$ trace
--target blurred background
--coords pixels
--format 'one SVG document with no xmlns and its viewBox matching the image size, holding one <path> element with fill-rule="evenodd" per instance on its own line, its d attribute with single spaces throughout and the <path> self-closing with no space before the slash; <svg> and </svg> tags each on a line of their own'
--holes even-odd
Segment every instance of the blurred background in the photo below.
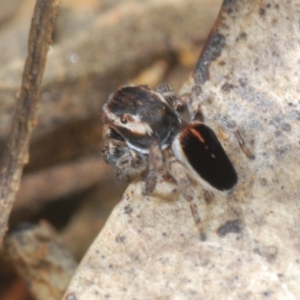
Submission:
<svg viewBox="0 0 300 300">
<path fill-rule="evenodd" d="M 68 250 L 74 258 L 73 270 L 103 226 L 111 211 L 121 198 L 122 194 L 128 183 L 120 182 L 114 178 L 110 167 L 101 160 L 100 152 L 103 145 L 100 115 L 102 106 L 109 94 L 125 83 L 149 84 L 153 89 L 160 83 L 165 82 L 169 84 L 178 92 L 191 73 L 220 8 L 222 0 L 128 0 L 124 1 L 116 0 L 62 0 L 44 75 L 40 105 L 37 117 L 37 124 L 31 140 L 30 151 L 30 162 L 25 168 L 21 184 L 10 219 L 10 228 L 3 248 L 0 253 L 0 300 L 39 299 L 33 290 L 29 292 L 27 285 L 32 285 L 37 273 L 32 274 L 34 263 L 24 272 L 24 260 L 30 257 L 32 263 L 41 249 L 40 242 L 45 243 L 45 234 L 37 233 L 33 230 L 50 230 L 51 239 L 58 239 L 60 244 Z M 3 150 L 10 127 L 21 83 L 21 78 L 27 51 L 27 42 L 29 27 L 35 1 L 29 0 L 0 0 L 0 156 Z M 48 252 L 54 252 L 49 245 L 43 244 Z M 56 299 L 48 297 L 43 299 Z"/>
</svg>

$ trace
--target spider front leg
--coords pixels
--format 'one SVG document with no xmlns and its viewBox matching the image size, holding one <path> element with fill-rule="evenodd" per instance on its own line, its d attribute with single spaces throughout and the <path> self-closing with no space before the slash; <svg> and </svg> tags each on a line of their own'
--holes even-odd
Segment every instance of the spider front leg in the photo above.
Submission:
<svg viewBox="0 0 300 300">
<path fill-rule="evenodd" d="M 118 178 L 124 180 L 128 181 L 146 171 L 147 167 L 148 160 L 146 155 L 131 149 L 126 146 L 122 146 L 118 144 L 113 140 L 106 144 L 102 150 L 102 156 L 107 163 L 112 165 L 114 172 Z"/>
<path fill-rule="evenodd" d="M 170 159 L 168 166 L 170 175 L 174 178 L 177 183 L 179 189 L 188 203 L 194 220 L 196 226 L 199 232 L 201 241 L 202 240 L 203 242 L 206 238 L 201 220 L 196 204 L 196 200 L 197 198 L 195 194 L 193 189 L 191 187 L 191 183 L 188 177 L 187 176 L 186 171 L 184 167 L 179 161 L 174 158 L 175 159 Z"/>
<path fill-rule="evenodd" d="M 151 193 L 155 188 L 157 180 L 157 174 L 156 176 L 158 170 L 162 169 L 164 163 L 164 159 L 162 150 L 158 141 L 154 141 L 151 146 L 149 150 L 149 166 L 148 173 L 143 192 L 143 195 L 147 195 Z"/>
</svg>

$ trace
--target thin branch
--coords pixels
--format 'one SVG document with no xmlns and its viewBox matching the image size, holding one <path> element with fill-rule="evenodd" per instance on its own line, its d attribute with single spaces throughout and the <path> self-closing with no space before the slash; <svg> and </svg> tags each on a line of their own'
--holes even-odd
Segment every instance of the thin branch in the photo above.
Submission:
<svg viewBox="0 0 300 300">
<path fill-rule="evenodd" d="M 35 115 L 38 105 L 40 93 L 40 87 L 45 67 L 48 49 L 50 43 L 56 17 L 58 13 L 59 0 L 52 0 L 48 1 L 42 0 L 37 0 L 34 10 L 29 36 L 28 47 L 28 54 L 25 65 L 22 80 L 21 90 L 8 141 L 1 165 L 0 180 L 0 241 L 2 240 L 7 228 L 7 223 L 16 193 L 18 190 L 23 167 L 28 161 L 29 156 L 28 151 L 28 147 L 31 133 L 35 124 Z"/>
</svg>

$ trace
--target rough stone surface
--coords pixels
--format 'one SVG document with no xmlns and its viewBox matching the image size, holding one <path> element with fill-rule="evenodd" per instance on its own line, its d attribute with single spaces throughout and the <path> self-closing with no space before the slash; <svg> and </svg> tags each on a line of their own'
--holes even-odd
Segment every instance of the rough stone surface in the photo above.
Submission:
<svg viewBox="0 0 300 300">
<path fill-rule="evenodd" d="M 172 183 L 161 181 L 150 197 L 141 196 L 142 182 L 132 183 L 82 262 L 63 299 L 266 299 L 299 299 L 300 291 L 300 220 L 300 155 L 299 150 L 300 118 L 299 87 L 300 35 L 299 31 L 300 13 L 300 1 L 250 1 L 242 0 L 237 1 L 224 1 L 222 11 L 189 83 L 183 88 L 188 91 L 195 82 L 201 84 L 202 92 L 194 102 L 203 102 L 204 112 L 209 116 L 206 122 L 214 128 L 235 166 L 239 176 L 239 182 L 233 194 L 227 197 L 215 194 L 208 202 L 202 187 L 194 187 L 199 196 L 198 206 L 208 238 L 204 243 L 199 240 L 188 205 Z M 255 160 L 251 161 L 241 152 L 235 137 L 213 121 L 214 111 L 227 115 L 236 122 L 249 147 L 255 155 Z M 216 43 L 216 36 L 221 38 L 222 43 Z"/>
</svg>

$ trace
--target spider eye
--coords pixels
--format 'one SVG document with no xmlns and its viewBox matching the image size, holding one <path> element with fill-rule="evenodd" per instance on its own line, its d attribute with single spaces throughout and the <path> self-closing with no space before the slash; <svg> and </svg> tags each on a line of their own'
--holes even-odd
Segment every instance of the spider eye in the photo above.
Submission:
<svg viewBox="0 0 300 300">
<path fill-rule="evenodd" d="M 126 124 L 127 123 L 127 119 L 125 117 L 121 117 L 121 122 L 122 124 Z"/>
</svg>

